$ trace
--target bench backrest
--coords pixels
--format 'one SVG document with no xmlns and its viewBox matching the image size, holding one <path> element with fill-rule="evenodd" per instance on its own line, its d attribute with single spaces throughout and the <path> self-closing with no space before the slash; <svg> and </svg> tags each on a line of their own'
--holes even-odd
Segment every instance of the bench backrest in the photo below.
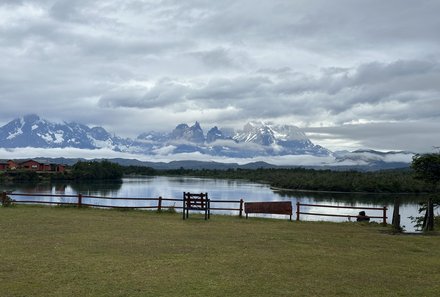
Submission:
<svg viewBox="0 0 440 297">
<path fill-rule="evenodd" d="M 272 202 L 246 202 L 245 205 L 245 214 L 252 213 L 278 214 L 291 215 L 292 215 L 292 205 L 290 201 L 276 201 Z"/>
<path fill-rule="evenodd" d="M 186 192 L 184 192 L 184 202 L 187 209 L 200 209 L 202 210 L 208 207 L 208 193 L 202 193 L 198 194 Z"/>
</svg>

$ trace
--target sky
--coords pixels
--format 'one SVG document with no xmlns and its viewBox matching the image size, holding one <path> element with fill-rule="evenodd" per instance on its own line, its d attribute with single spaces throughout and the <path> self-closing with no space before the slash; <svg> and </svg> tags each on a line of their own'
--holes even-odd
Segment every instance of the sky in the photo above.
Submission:
<svg viewBox="0 0 440 297">
<path fill-rule="evenodd" d="M 170 131 L 178 124 L 200 122 L 205 132 L 214 125 L 239 129 L 248 121 L 262 121 L 295 125 L 301 128 L 314 143 L 333 150 L 352 150 L 360 148 L 430 152 L 440 144 L 440 0 L 368 0 L 225 0 L 221 1 L 185 0 L 0 0 L 0 126 L 20 116 L 33 113 L 53 122 L 77 122 L 91 126 L 101 126 L 121 137 L 134 137 L 146 131 Z"/>
</svg>

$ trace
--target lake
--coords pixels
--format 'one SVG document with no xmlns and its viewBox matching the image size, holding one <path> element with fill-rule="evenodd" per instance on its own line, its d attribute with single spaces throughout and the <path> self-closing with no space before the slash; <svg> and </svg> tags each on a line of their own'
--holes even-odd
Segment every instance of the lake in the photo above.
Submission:
<svg viewBox="0 0 440 297">
<path fill-rule="evenodd" d="M 242 199 L 246 202 L 261 201 L 291 201 L 295 213 L 297 202 L 308 204 L 321 204 L 337 206 L 374 207 L 387 207 L 388 223 L 391 223 L 394 197 L 401 198 L 400 212 L 401 216 L 401 225 L 405 227 L 405 231 L 415 231 L 409 216 L 418 216 L 418 203 L 427 199 L 424 195 L 389 194 L 328 193 L 281 191 L 271 189 L 268 185 L 238 180 L 211 179 L 186 177 L 169 177 L 160 176 L 156 177 L 136 177 L 124 178 L 122 183 L 90 183 L 84 182 L 80 183 L 30 184 L 15 184 L 7 186 L 1 185 L 1 191 L 10 191 L 29 194 L 35 193 L 76 195 L 80 193 L 86 195 L 113 197 L 148 198 L 158 197 L 169 198 L 182 198 L 183 192 L 191 192 L 195 193 L 208 192 L 210 200 L 238 200 Z M 140 206 L 157 205 L 157 201 L 135 201 L 101 200 L 90 198 L 84 198 L 83 203 L 97 203 L 114 206 Z M 301 212 L 311 212 L 331 214 L 358 215 L 359 209 L 301 207 Z M 347 217 L 343 218 L 306 215 L 301 215 L 301 220 L 343 221 L 348 221 Z M 50 201 L 59 201 L 59 198 L 47 197 L 37 197 L 31 199 Z M 383 211 L 366 210 L 367 215 L 376 216 L 381 216 Z M 181 202 L 164 202 L 164 207 L 181 206 Z M 222 203 L 219 207 L 238 208 L 238 204 L 228 203 Z M 274 218 L 286 218 L 286 216 L 276 215 L 249 215 L 253 216 L 264 216 Z M 238 212 L 224 211 L 213 211 L 213 213 L 230 214 L 238 214 Z M 14 196 L 16 200 L 29 200 L 30 197 Z M 75 202 L 76 198 L 60 198 L 66 202 Z M 382 222 L 379 218 L 371 221 Z"/>
</svg>

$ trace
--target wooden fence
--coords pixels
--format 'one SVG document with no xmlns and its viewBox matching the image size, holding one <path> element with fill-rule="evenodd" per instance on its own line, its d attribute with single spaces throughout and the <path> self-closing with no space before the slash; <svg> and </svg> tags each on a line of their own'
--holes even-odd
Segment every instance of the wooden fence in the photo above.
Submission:
<svg viewBox="0 0 440 297">
<path fill-rule="evenodd" d="M 41 204 L 62 206 L 63 205 L 67 206 L 88 207 L 109 208 L 128 209 L 156 209 L 157 211 L 161 211 L 165 209 L 183 209 L 182 204 L 177 206 L 176 202 L 182 203 L 182 199 L 174 198 L 165 198 L 161 197 L 153 198 L 141 198 L 119 197 L 111 197 L 88 195 L 79 194 L 77 195 L 55 194 L 39 194 L 35 193 L 31 194 L 25 193 L 10 193 L 2 192 L 2 202 L 9 195 L 12 199 L 14 196 L 23 197 L 39 197 L 58 198 L 58 201 L 36 200 L 15 200 L 14 203 L 19 204 Z M 242 217 L 243 211 L 244 199 L 239 200 L 211 200 L 209 201 L 215 205 L 210 207 L 211 210 L 220 211 L 237 211 L 239 216 Z M 137 206 L 118 206 L 84 202 L 85 199 L 97 199 L 115 201 L 158 201 L 153 205 Z M 238 204 L 237 207 L 228 207 L 224 206 L 225 203 L 234 204 Z M 72 200 L 70 201 L 63 201 L 63 199 Z M 223 206 L 217 205 L 215 204 L 223 204 Z M 170 202 L 174 202 L 174 204 L 170 204 Z"/>
<path fill-rule="evenodd" d="M 311 207 L 328 208 L 332 208 L 353 209 L 368 210 L 381 211 L 381 216 L 372 216 L 368 215 L 369 218 L 383 219 L 382 220 L 383 225 L 386 225 L 387 213 L 387 207 L 385 206 L 380 208 L 378 207 L 366 207 L 344 206 L 325 205 L 309 204 L 304 204 L 297 201 L 297 208 L 296 213 L 297 215 L 296 220 L 299 221 L 301 214 L 306 215 L 323 216 L 340 217 L 344 217 L 349 219 L 353 218 L 357 218 L 357 215 L 345 214 L 328 214 L 324 213 L 304 212 L 301 211 L 301 206 Z"/>
<path fill-rule="evenodd" d="M 5 202 L 6 196 L 15 197 L 13 196 L 30 197 L 43 197 L 60 198 L 56 201 L 38 200 L 17 200 L 13 203 L 34 204 L 61 205 L 72 205 L 80 208 L 84 206 L 89 207 L 114 208 L 123 209 L 156 209 L 157 211 L 161 211 L 165 209 L 183 209 L 183 198 L 162 198 L 164 197 L 151 198 L 110 197 L 87 195 L 80 194 L 76 195 L 56 194 L 44 194 L 10 193 L 3 192 L 1 198 Z M 355 209 L 381 211 L 381 216 L 369 216 L 369 218 L 376 219 L 382 219 L 383 224 L 386 225 L 387 213 L 387 207 L 367 207 L 341 206 L 310 204 L 304 204 L 297 201 L 296 220 L 299 221 L 301 215 L 327 216 L 334 217 L 344 217 L 349 219 L 358 217 L 357 215 L 347 214 L 332 214 L 308 212 L 301 211 L 301 207 L 337 208 L 344 209 Z M 210 200 L 212 205 L 209 210 L 220 211 L 237 211 L 240 218 L 243 216 L 244 200 L 215 200 Z M 155 205 L 135 206 L 120 206 L 91 203 L 85 203 L 85 199 L 117 200 L 120 201 L 156 201 Z M 237 207 L 227 207 L 223 204 L 237 204 Z M 69 199 L 72 201 L 63 201 L 63 198 Z M 180 205 L 176 206 L 176 202 L 180 202 Z M 173 202 L 175 204 L 169 204 Z"/>
</svg>

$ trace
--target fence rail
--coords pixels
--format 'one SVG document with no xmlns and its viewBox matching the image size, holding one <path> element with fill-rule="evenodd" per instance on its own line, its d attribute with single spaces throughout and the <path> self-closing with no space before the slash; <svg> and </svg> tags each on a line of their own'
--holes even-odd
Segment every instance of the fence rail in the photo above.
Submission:
<svg viewBox="0 0 440 297">
<path fill-rule="evenodd" d="M 136 197 L 111 197 L 79 194 L 77 195 L 57 194 L 25 193 L 12 193 L 2 192 L 2 201 L 5 201 L 6 196 L 38 197 L 60 198 L 61 199 L 56 201 L 34 200 L 17 200 L 13 203 L 24 204 L 35 204 L 58 205 L 70 205 L 79 207 L 94 207 L 105 208 L 128 209 L 157 209 L 157 211 L 161 211 L 165 209 L 183 209 L 183 206 L 170 205 L 166 205 L 162 202 L 182 202 L 182 199 L 174 198 L 152 197 L 146 197 L 142 198 Z M 86 199 L 97 199 L 115 201 L 119 200 L 120 201 L 157 201 L 156 205 L 148 205 L 126 206 L 110 205 L 95 203 L 88 203 L 84 201 Z M 238 204 L 238 207 L 217 207 L 215 206 L 210 208 L 211 210 L 224 211 L 237 211 L 239 216 L 242 217 L 244 200 L 240 199 L 241 200 L 211 200 L 211 203 L 222 204 L 220 203 Z M 75 198 L 75 200 L 70 202 L 62 201 L 61 198 Z"/>
<path fill-rule="evenodd" d="M 329 214 L 323 213 L 305 212 L 301 211 L 301 206 L 311 207 L 326 208 L 333 208 L 352 209 L 373 210 L 378 211 L 382 211 L 382 215 L 378 216 L 367 216 L 370 218 L 382 219 L 383 226 L 384 225 L 386 225 L 387 215 L 387 208 L 386 206 L 382 207 L 368 207 L 346 206 L 325 205 L 309 204 L 305 204 L 298 202 L 297 203 L 297 208 L 296 213 L 297 215 L 296 220 L 298 221 L 300 220 L 300 216 L 301 214 L 306 215 L 321 216 L 340 217 L 353 218 L 357 218 L 357 215 L 345 214 Z"/>
</svg>

